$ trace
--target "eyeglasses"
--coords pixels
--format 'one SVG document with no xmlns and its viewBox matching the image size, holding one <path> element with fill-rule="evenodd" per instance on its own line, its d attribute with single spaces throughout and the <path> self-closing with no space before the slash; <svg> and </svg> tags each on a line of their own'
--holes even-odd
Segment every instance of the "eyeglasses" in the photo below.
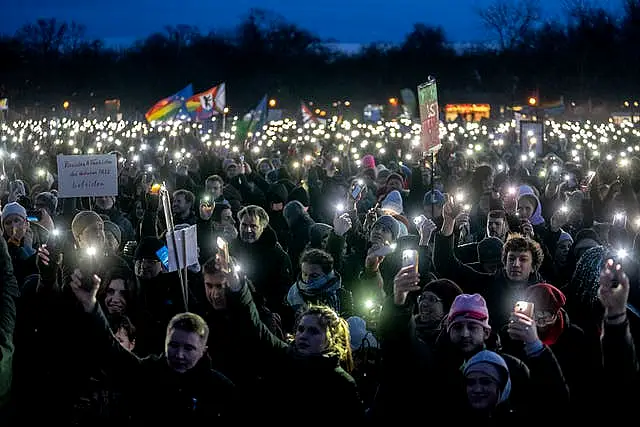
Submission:
<svg viewBox="0 0 640 427">
<path fill-rule="evenodd" d="M 419 305 L 420 303 L 435 304 L 443 301 L 439 298 L 436 295 L 432 294 L 424 294 L 419 296 L 418 301 Z"/>
</svg>

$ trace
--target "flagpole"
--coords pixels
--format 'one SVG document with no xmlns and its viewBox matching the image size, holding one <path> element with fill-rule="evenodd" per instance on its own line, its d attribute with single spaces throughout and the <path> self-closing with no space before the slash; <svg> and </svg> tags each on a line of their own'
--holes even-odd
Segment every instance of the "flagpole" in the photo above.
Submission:
<svg viewBox="0 0 640 427">
<path fill-rule="evenodd" d="M 166 226 L 166 237 L 172 239 L 174 254 L 176 261 L 178 274 L 182 290 L 185 311 L 188 311 L 188 294 L 186 278 L 186 273 L 184 276 L 180 264 L 180 260 L 178 252 L 177 241 L 175 234 L 175 228 L 172 215 L 170 199 L 170 196 L 165 184 L 163 183 L 160 191 L 160 195 L 162 203 Z M 183 245 L 186 245 L 186 243 L 183 238 Z M 186 267 L 186 255 L 184 261 Z M 187 271 L 185 267 L 185 272 Z"/>
</svg>

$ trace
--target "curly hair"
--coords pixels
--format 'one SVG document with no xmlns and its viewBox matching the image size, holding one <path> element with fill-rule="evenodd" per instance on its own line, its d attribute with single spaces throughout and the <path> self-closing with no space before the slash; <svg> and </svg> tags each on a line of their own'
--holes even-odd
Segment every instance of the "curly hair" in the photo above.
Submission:
<svg viewBox="0 0 640 427">
<path fill-rule="evenodd" d="M 300 315 L 299 320 L 306 316 L 314 316 L 318 319 L 319 325 L 325 329 L 328 345 L 327 354 L 338 356 L 342 368 L 349 373 L 353 371 L 354 367 L 354 363 L 352 351 L 350 343 L 350 335 L 348 323 L 335 312 L 334 310 L 327 306 L 316 305 L 310 307 Z"/>
<path fill-rule="evenodd" d="M 509 235 L 503 246 L 502 259 L 503 264 L 506 265 L 508 252 L 530 252 L 532 257 L 532 263 L 533 271 L 538 271 L 544 260 L 544 253 L 539 243 L 536 241 L 530 238 L 517 233 Z"/>
</svg>

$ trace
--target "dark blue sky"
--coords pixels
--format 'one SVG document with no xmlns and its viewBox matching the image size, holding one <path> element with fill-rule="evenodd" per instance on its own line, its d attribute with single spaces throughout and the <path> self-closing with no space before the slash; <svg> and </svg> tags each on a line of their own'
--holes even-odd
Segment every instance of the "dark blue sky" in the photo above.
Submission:
<svg viewBox="0 0 640 427">
<path fill-rule="evenodd" d="M 186 24 L 197 25 L 202 31 L 231 28 L 241 20 L 250 8 L 257 7 L 273 11 L 309 30 L 324 39 L 333 38 L 344 43 L 399 42 L 416 21 L 443 26 L 449 40 L 456 42 L 486 41 L 487 35 L 474 11 L 492 0 L 235 0 L 0 0 L 2 14 L 0 32 L 12 33 L 23 24 L 41 17 L 53 17 L 64 20 L 75 20 L 86 25 L 91 36 L 104 39 L 111 43 L 119 43 L 145 37 L 152 32 L 161 30 L 164 25 Z M 547 16 L 559 16 L 562 10 L 561 0 L 541 0 Z M 595 2 L 617 7 L 621 0 L 597 0 Z"/>
</svg>

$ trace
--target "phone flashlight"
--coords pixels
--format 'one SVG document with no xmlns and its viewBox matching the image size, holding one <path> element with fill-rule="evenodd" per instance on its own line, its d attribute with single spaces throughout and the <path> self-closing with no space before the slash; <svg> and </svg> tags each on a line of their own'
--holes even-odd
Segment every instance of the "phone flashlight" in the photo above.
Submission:
<svg viewBox="0 0 640 427">
<path fill-rule="evenodd" d="M 566 213 L 570 210 L 569 209 L 566 205 L 562 205 L 559 210 L 560 210 L 561 213 Z"/>
<path fill-rule="evenodd" d="M 340 203 L 335 206 L 337 212 L 343 212 L 345 208 L 343 204 Z"/>
</svg>

